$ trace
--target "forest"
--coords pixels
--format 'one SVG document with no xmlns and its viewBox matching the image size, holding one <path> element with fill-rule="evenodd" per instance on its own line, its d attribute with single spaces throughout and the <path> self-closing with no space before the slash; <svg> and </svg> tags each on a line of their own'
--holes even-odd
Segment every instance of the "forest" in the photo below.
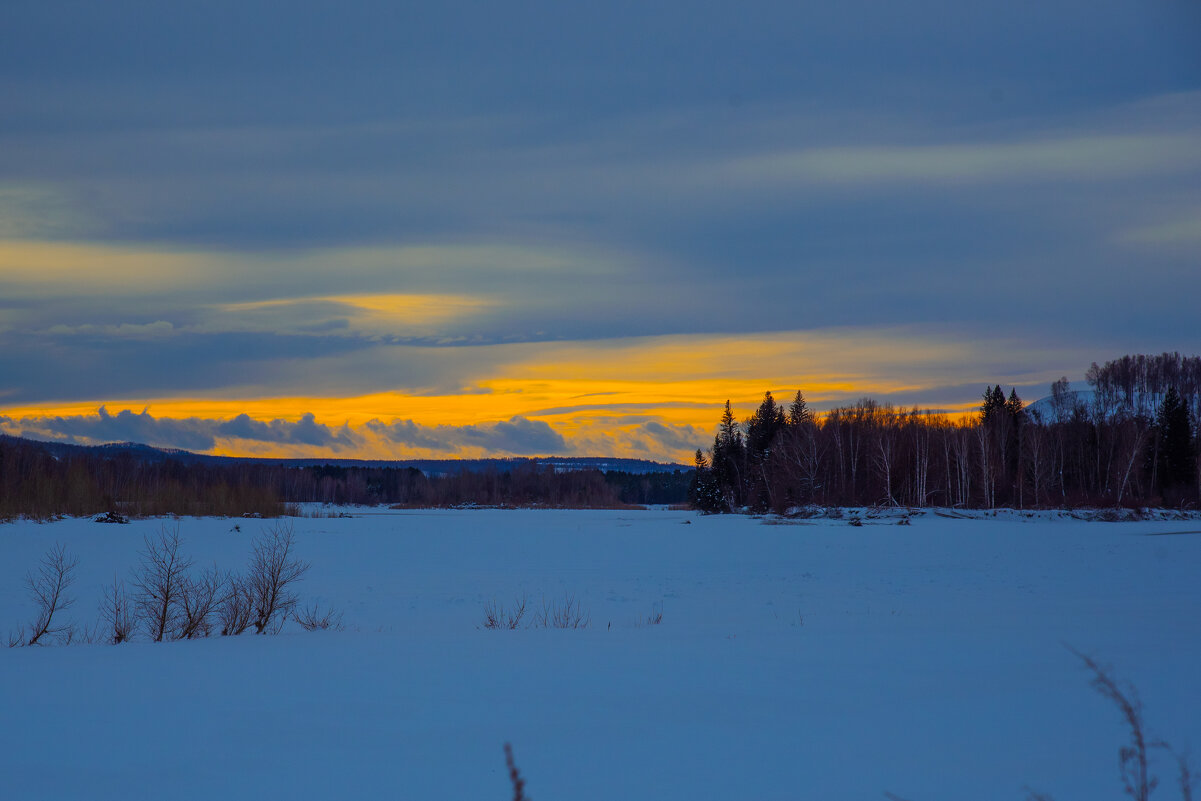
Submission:
<svg viewBox="0 0 1201 801">
<path fill-rule="evenodd" d="M 542 506 L 580 508 L 618 508 L 629 505 L 681 503 L 686 502 L 691 470 L 639 474 L 618 470 L 559 470 L 529 460 L 510 469 L 467 470 L 428 476 L 416 467 L 315 465 L 289 466 L 247 460 L 207 463 L 181 458 L 147 459 L 128 452 L 107 453 L 98 449 L 75 449 L 66 454 L 53 452 L 42 443 L 4 436 L 0 441 L 0 520 L 22 516 L 45 520 L 60 515 L 114 514 L 114 518 L 165 515 L 275 516 L 295 512 L 295 503 L 370 504 L 422 507 L 476 505 L 491 506 Z"/>
<path fill-rule="evenodd" d="M 1052 384 L 1048 400 L 1028 408 L 1012 388 L 1007 397 L 998 384 L 985 389 L 977 414 L 957 417 L 915 409 L 903 410 L 868 398 L 815 415 L 799 390 L 786 409 L 767 392 L 758 409 L 740 425 L 727 402 L 712 449 L 697 452 L 690 498 L 695 507 L 706 512 L 789 510 L 805 506 L 935 506 L 979 508 L 1195 506 L 1201 494 L 1197 466 L 1201 401 L 1201 358 L 1166 354 L 1123 357 L 1086 371 L 1087 393 L 1070 393 L 1066 377 Z"/>
</svg>

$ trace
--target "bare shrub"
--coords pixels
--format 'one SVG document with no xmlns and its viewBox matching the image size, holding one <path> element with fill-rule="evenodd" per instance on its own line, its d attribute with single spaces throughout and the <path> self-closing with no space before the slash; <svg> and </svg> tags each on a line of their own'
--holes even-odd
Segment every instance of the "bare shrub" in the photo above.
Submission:
<svg viewBox="0 0 1201 801">
<path fill-rule="evenodd" d="M 524 793 L 525 781 L 521 776 L 514 760 L 511 745 L 505 742 L 504 749 L 509 776 L 513 789 L 513 801 L 530 801 L 529 797 Z"/>
<path fill-rule="evenodd" d="M 336 631 L 341 631 L 345 628 L 342 622 L 343 614 L 330 608 L 322 612 L 315 603 L 313 606 L 299 611 L 294 614 L 293 619 L 306 631 L 325 630 L 332 629 Z"/>
<path fill-rule="evenodd" d="M 539 628 L 576 629 L 585 628 L 590 625 L 590 616 L 582 611 L 578 599 L 570 595 L 565 595 L 564 600 L 548 602 L 544 599 L 541 610 L 535 614 L 532 625 Z"/>
<path fill-rule="evenodd" d="M 254 625 L 257 633 L 277 633 L 296 607 L 298 600 L 290 586 L 301 579 L 310 567 L 309 563 L 296 559 L 292 553 L 295 542 L 294 531 L 291 524 L 277 523 L 267 530 L 255 545 L 247 581 L 252 601 Z"/>
<path fill-rule="evenodd" d="M 236 636 L 245 632 L 252 625 L 254 606 L 250 588 L 246 580 L 236 574 L 229 574 L 226 579 L 226 591 L 218 605 L 215 613 L 221 636 Z"/>
<path fill-rule="evenodd" d="M 180 553 L 181 542 L 178 525 L 170 529 L 164 525 L 155 539 L 147 537 L 139 566 L 135 570 L 133 579 L 134 599 L 138 617 L 142 620 L 151 639 L 156 642 L 172 638 L 181 627 L 181 603 L 187 581 L 187 572 L 193 563 Z"/>
<path fill-rule="evenodd" d="M 27 575 L 26 582 L 30 595 L 37 608 L 37 618 L 28 628 L 28 636 L 23 643 L 28 646 L 40 644 L 46 639 L 65 639 L 68 643 L 75 636 L 72 624 L 61 622 L 62 613 L 74 603 L 74 599 L 66 594 L 74 579 L 74 571 L 78 562 L 77 558 L 67 552 L 65 546 L 57 544 L 43 557 L 37 571 Z"/>
<path fill-rule="evenodd" d="M 114 577 L 114 582 L 104 588 L 100 606 L 101 624 L 96 637 L 112 644 L 120 644 L 129 641 L 133 636 L 138 624 L 137 615 L 133 600 L 128 595 L 123 581 Z"/>
<path fill-rule="evenodd" d="M 646 618 L 646 625 L 658 625 L 662 623 L 663 615 L 663 607 L 661 603 L 652 604 L 652 613 Z"/>
<path fill-rule="evenodd" d="M 192 639 L 210 636 L 213 626 L 212 621 L 225 598 L 228 586 L 215 565 L 197 576 L 185 576 L 181 586 L 180 597 L 180 621 L 178 629 L 174 633 L 174 639 Z"/>
<path fill-rule="evenodd" d="M 485 615 L 484 628 L 491 629 L 503 629 L 514 630 L 519 628 L 526 612 L 527 602 L 526 597 L 522 596 L 513 606 L 507 609 L 494 599 L 486 604 L 484 611 Z"/>
</svg>

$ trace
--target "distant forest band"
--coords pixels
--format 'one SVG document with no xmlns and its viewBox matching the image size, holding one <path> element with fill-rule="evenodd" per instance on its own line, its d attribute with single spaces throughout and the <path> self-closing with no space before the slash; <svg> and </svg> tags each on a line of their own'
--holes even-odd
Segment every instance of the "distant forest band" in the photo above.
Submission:
<svg viewBox="0 0 1201 801">
<path fill-rule="evenodd" d="M 806 506 L 1009 507 L 1195 507 L 1201 497 L 1201 478 L 1197 470 L 1201 415 L 1201 358 L 1174 355 L 1128 356 L 1088 369 L 1088 393 L 1070 393 L 1066 378 L 1053 383 L 1049 398 L 1027 407 L 1012 388 L 1007 397 L 999 384 L 985 390 L 979 412 L 964 419 L 917 409 L 904 410 L 866 398 L 816 415 L 798 390 L 786 409 L 767 393 L 756 411 L 740 424 L 727 401 L 712 450 L 696 452 L 694 469 L 644 473 L 597 469 L 563 470 L 531 460 L 503 468 L 428 475 L 410 466 L 291 466 L 244 460 L 205 465 L 169 458 L 153 460 L 83 448 L 68 456 L 56 455 L 42 442 L 0 437 L 0 519 L 70 515 L 279 515 L 296 511 L 292 504 L 309 503 L 426 506 L 546 506 L 568 508 L 618 508 L 630 505 L 689 503 L 701 512 L 792 512 Z"/>
</svg>

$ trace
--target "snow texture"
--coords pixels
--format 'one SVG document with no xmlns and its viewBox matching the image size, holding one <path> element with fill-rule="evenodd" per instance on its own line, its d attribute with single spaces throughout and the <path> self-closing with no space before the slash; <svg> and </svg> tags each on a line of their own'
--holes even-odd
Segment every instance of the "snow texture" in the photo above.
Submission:
<svg viewBox="0 0 1201 801">
<path fill-rule="evenodd" d="M 0 650 L 0 771 L 5 799 L 502 799 L 512 797 L 501 747 L 509 741 L 535 801 L 662 799 L 881 799 L 886 791 L 908 799 L 1024 799 L 1024 785 L 1057 798 L 1121 799 L 1117 755 L 1127 736 L 1117 711 L 1089 687 L 1090 676 L 1065 643 L 1098 659 L 1138 687 L 1149 732 L 1182 748 L 1201 748 L 1201 521 L 1105 523 L 1016 514 L 976 521 L 925 514 L 900 527 L 895 519 L 790 521 L 667 511 L 357 511 L 354 517 L 295 520 L 298 555 L 314 565 L 298 588 L 304 600 L 343 609 L 348 629 L 157 644 L 85 645 Z M 53 543 L 61 542 L 80 558 L 74 619 L 92 624 L 103 584 L 128 573 L 143 542 L 164 520 L 103 527 L 85 519 L 0 525 L 0 625 L 14 627 L 33 614 L 21 581 Z M 263 521 L 180 520 L 184 549 L 202 566 L 242 567 Z M 592 617 L 588 629 L 482 629 L 484 605 L 524 595 L 532 605 L 572 595 Z M 1163 783 L 1155 798 L 1179 798 L 1172 762 L 1158 752 L 1152 765 Z M 645 623 L 661 607 L 662 624 Z"/>
</svg>

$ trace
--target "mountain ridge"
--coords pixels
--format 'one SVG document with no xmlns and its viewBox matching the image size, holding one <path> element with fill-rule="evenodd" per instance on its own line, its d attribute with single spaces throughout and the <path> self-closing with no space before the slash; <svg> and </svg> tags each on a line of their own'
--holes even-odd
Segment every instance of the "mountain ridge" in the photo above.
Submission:
<svg viewBox="0 0 1201 801">
<path fill-rule="evenodd" d="M 68 457 L 73 454 L 87 454 L 117 457 L 125 455 L 148 462 L 178 461 L 187 464 L 255 464 L 291 467 L 326 467 L 415 468 L 430 476 L 453 474 L 457 472 L 486 472 L 490 470 L 509 470 L 519 466 L 532 464 L 564 471 L 597 469 L 602 472 L 655 473 L 689 470 L 692 466 L 621 457 L 580 457 L 564 456 L 498 457 L 474 459 L 409 459 L 381 460 L 326 458 L 252 457 L 224 456 L 197 453 L 181 449 L 160 448 L 136 442 L 120 442 L 91 445 L 48 441 L 0 434 L 0 443 L 8 441 L 40 447 L 58 458 Z"/>
</svg>

